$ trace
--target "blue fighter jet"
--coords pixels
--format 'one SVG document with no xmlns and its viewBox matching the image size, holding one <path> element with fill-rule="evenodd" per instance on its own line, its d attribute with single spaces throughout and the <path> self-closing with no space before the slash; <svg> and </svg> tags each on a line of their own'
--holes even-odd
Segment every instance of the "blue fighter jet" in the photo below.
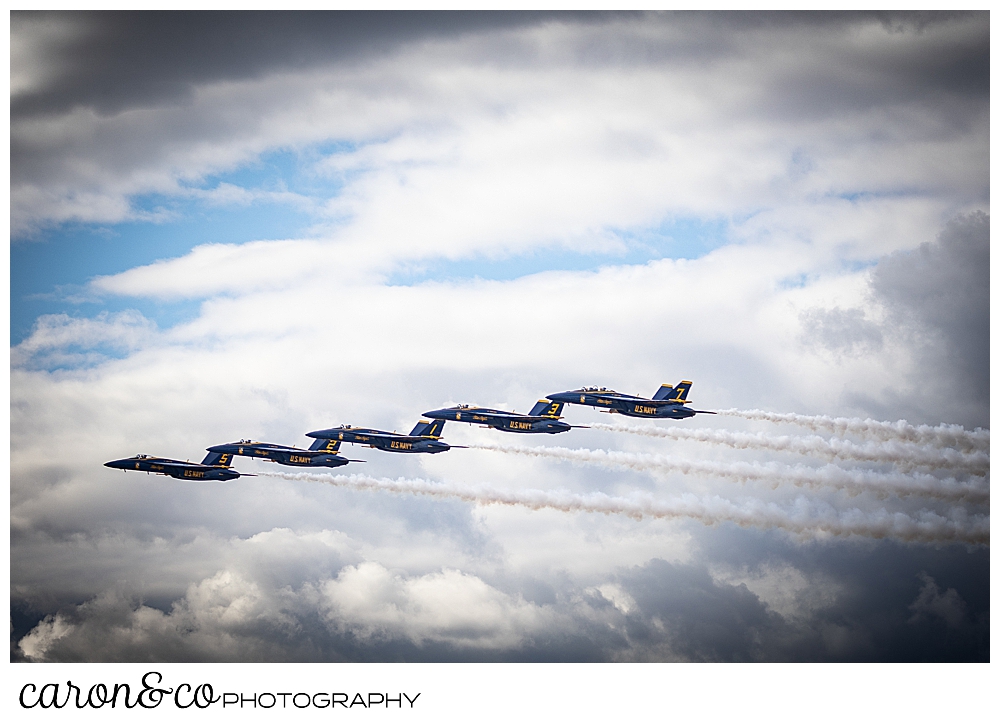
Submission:
<svg viewBox="0 0 1000 723">
<path fill-rule="evenodd" d="M 365 460 L 351 460 L 339 455 L 340 440 L 324 439 L 316 439 L 307 451 L 294 447 L 244 440 L 227 444 L 217 445 L 207 449 L 211 452 L 260 458 L 272 461 L 282 465 L 306 467 L 338 467 L 353 462 L 361 462 Z"/>
<path fill-rule="evenodd" d="M 232 455 L 210 452 L 201 463 L 168 459 L 139 454 L 131 458 L 116 460 L 107 463 L 103 466 L 120 469 L 141 471 L 169 476 L 180 479 L 220 480 L 224 481 L 238 478 L 242 475 L 230 467 Z"/>
<path fill-rule="evenodd" d="M 501 431 L 521 433 L 544 433 L 555 434 L 568 431 L 572 426 L 560 420 L 560 413 L 564 405 L 562 401 L 540 400 L 527 415 L 511 412 L 464 405 L 425 412 L 423 416 L 434 419 L 459 421 L 494 428 Z"/>
<path fill-rule="evenodd" d="M 364 445 L 390 452 L 411 453 L 438 453 L 447 451 L 453 447 L 439 439 L 444 425 L 443 421 L 429 422 L 425 420 L 420 420 L 409 435 L 344 425 L 334 428 L 310 432 L 306 436 L 319 439 L 325 439 Z"/>
<path fill-rule="evenodd" d="M 682 381 L 675 387 L 664 383 L 651 399 L 628 395 L 604 388 L 587 387 L 571 391 L 548 395 L 548 399 L 560 402 L 593 406 L 609 413 L 615 413 L 633 417 L 679 419 L 692 417 L 699 413 L 716 414 L 713 412 L 690 409 L 683 406 L 690 403 L 686 398 L 692 385 L 691 381 Z"/>
</svg>

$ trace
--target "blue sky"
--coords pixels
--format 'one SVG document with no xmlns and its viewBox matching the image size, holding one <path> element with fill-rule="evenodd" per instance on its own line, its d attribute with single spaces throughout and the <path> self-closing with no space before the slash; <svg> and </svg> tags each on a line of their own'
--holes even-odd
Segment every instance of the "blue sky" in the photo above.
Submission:
<svg viewBox="0 0 1000 723">
<path fill-rule="evenodd" d="M 126 308 L 135 308 L 164 328 L 196 315 L 198 305 L 191 303 L 168 304 L 99 296 L 88 291 L 87 284 L 93 277 L 114 274 L 159 260 L 183 255 L 194 247 L 206 243 L 240 244 L 250 240 L 296 237 L 309 228 L 314 219 L 303 209 L 276 203 L 251 203 L 235 207 L 211 205 L 199 200 L 164 194 L 146 194 L 129 197 L 128 202 L 138 219 L 109 224 L 68 223 L 45 229 L 11 244 L 11 344 L 17 344 L 30 334 L 36 317 L 45 314 L 91 315 L 101 310 L 119 311 Z M 336 194 L 336 184 L 302 184 L 302 154 L 278 150 L 229 173 L 208 176 L 198 184 L 184 184 L 188 188 L 210 190 L 224 183 L 250 190 L 289 190 L 304 194 Z M 145 214 L 157 217 L 155 221 L 141 219 Z"/>
<path fill-rule="evenodd" d="M 71 222 L 41 229 L 27 237 L 18 239 L 11 245 L 11 343 L 16 345 L 29 336 L 37 318 L 44 314 L 92 315 L 101 311 L 136 309 L 163 329 L 193 318 L 198 312 L 197 302 L 174 302 L 129 298 L 94 293 L 87 285 L 94 277 L 117 274 L 134 267 L 181 256 L 202 244 L 240 244 L 248 241 L 310 237 L 318 220 L 315 210 L 327 199 L 336 197 L 344 182 L 316 172 L 317 160 L 356 149 L 351 143 L 322 143 L 295 151 L 281 150 L 269 152 L 229 172 L 209 175 L 195 183 L 181 183 L 180 194 L 140 194 L 126 198 L 133 218 L 118 223 L 102 224 Z M 609 265 L 640 264 L 662 258 L 695 259 L 727 242 L 728 221 L 724 218 L 668 218 L 653 228 L 609 228 L 607 233 L 619 241 L 620 247 L 607 252 L 579 252 L 565 248 L 536 248 L 523 253 L 485 257 L 480 255 L 453 261 L 432 258 L 403 266 L 390 275 L 388 283 L 405 285 L 429 281 L 472 279 L 508 280 L 548 270 L 588 271 Z M 257 198 L 240 204 L 214 202 L 182 196 L 184 190 L 213 191 L 225 186 L 250 192 L 282 192 L 299 195 L 301 203 Z"/>
</svg>

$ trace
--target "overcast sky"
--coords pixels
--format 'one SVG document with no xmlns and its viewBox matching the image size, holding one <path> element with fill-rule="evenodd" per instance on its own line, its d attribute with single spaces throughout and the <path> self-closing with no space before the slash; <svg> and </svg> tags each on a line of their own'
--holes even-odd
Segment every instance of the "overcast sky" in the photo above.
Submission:
<svg viewBox="0 0 1000 723">
<path fill-rule="evenodd" d="M 989 557 L 989 25 L 987 13 L 850 14 L 628 13 L 17 13 L 11 15 L 11 659 L 43 661 L 524 661 L 989 660 Z M 305 432 L 344 423 L 408 432 L 424 411 L 462 402 L 526 412 L 544 395 L 593 384 L 643 396 L 687 378 L 695 408 L 730 412 L 675 422 L 626 419 L 571 405 L 564 419 L 588 428 L 542 439 L 449 423 L 444 439 L 470 448 L 412 457 L 347 446 L 353 463 L 337 472 L 463 492 L 466 497 L 360 490 L 348 479 L 267 477 L 295 470 L 238 458 L 235 468 L 261 476 L 204 485 L 107 469 L 102 462 L 139 453 L 200 461 L 206 447 L 243 437 L 306 446 Z M 562 500 L 543 508 L 487 503 L 502 493 L 509 498 Z M 562 510 L 593 500 L 646 515 Z"/>
</svg>

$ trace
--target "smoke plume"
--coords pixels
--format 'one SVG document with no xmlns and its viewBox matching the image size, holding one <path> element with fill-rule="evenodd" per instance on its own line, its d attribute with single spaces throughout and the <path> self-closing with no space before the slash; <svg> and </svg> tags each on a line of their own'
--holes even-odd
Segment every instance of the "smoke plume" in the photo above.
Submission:
<svg viewBox="0 0 1000 723">
<path fill-rule="evenodd" d="M 839 435 L 851 434 L 884 440 L 901 440 L 913 443 L 955 448 L 966 451 L 989 451 L 990 430 L 978 428 L 970 432 L 960 425 L 946 424 L 935 426 L 924 425 L 914 426 L 903 420 L 888 422 L 868 419 L 833 417 L 822 415 L 813 416 L 790 413 L 774 413 L 756 409 L 752 410 L 727 409 L 718 411 L 717 414 L 747 419 L 796 424 L 817 431 L 824 431 Z"/>
<path fill-rule="evenodd" d="M 359 475 L 342 475 L 307 473 L 264 472 L 261 475 L 289 480 L 318 482 L 351 489 L 425 495 L 442 498 L 455 498 L 474 503 L 520 506 L 536 510 L 548 508 L 566 512 L 599 512 L 607 514 L 622 514 L 635 518 L 691 518 L 710 526 L 729 521 L 743 527 L 779 528 L 800 536 L 813 538 L 861 536 L 871 538 L 893 538 L 905 541 L 934 543 L 949 542 L 982 545 L 989 544 L 989 519 L 980 515 L 970 516 L 962 509 L 952 510 L 948 517 L 925 509 L 916 517 L 882 510 L 872 513 L 855 509 L 839 514 L 832 511 L 810 512 L 798 507 L 790 512 L 774 504 L 756 501 L 740 506 L 718 497 L 701 499 L 689 494 L 672 500 L 657 501 L 644 496 L 628 498 L 613 497 L 600 493 L 582 495 L 566 491 L 520 490 L 498 490 L 483 486 L 471 486 L 434 482 L 421 479 L 382 479 Z"/>
<path fill-rule="evenodd" d="M 988 483 L 960 482 L 952 478 L 940 479 L 928 474 L 903 475 L 878 473 L 866 470 L 847 470 L 831 465 L 818 468 L 737 462 L 727 463 L 688 460 L 608 450 L 572 449 L 560 447 L 532 447 L 512 445 L 478 444 L 470 448 L 534 457 L 552 458 L 613 468 L 624 468 L 647 472 L 663 471 L 723 478 L 739 482 L 758 481 L 776 486 L 782 483 L 813 487 L 827 486 L 842 489 L 854 494 L 867 491 L 882 495 L 918 495 L 944 500 L 964 500 L 972 503 L 987 502 L 989 498 Z"/>
<path fill-rule="evenodd" d="M 793 453 L 832 460 L 845 460 L 881 463 L 890 463 L 905 471 L 920 467 L 935 469 L 949 469 L 981 476 L 989 472 L 989 454 L 982 451 L 962 452 L 955 449 L 896 440 L 886 441 L 871 441 L 861 444 L 838 438 L 828 439 L 818 436 L 774 436 L 762 432 L 752 433 L 713 429 L 692 429 L 673 427 L 639 426 L 618 424 L 590 423 L 591 428 L 636 435 L 686 441 L 697 441 L 740 449 L 759 449 Z"/>
</svg>

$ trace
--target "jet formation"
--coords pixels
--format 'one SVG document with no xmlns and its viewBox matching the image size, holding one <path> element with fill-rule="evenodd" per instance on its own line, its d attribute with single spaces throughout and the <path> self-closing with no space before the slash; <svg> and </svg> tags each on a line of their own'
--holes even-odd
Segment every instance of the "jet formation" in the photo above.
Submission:
<svg viewBox="0 0 1000 723">
<path fill-rule="evenodd" d="M 234 456 L 253 457 L 292 467 L 340 467 L 352 462 L 364 462 L 345 458 L 339 454 L 341 444 L 345 442 L 390 452 L 435 454 L 462 446 L 447 444 L 440 438 L 446 421 L 458 421 L 506 432 L 526 434 L 560 434 L 578 426 L 562 421 L 561 412 L 566 404 L 593 406 L 604 412 L 636 417 L 680 420 L 712 412 L 685 407 L 692 382 L 683 380 L 675 387 L 664 383 L 650 399 L 624 394 L 602 387 L 588 387 L 549 395 L 536 403 L 528 414 L 486 408 L 465 404 L 426 412 L 409 434 L 345 425 L 306 433 L 314 441 L 308 449 L 248 440 L 212 446 L 200 464 L 139 454 L 133 457 L 104 463 L 106 467 L 165 475 L 176 478 L 227 481 L 242 476 L 230 466 Z"/>
</svg>

